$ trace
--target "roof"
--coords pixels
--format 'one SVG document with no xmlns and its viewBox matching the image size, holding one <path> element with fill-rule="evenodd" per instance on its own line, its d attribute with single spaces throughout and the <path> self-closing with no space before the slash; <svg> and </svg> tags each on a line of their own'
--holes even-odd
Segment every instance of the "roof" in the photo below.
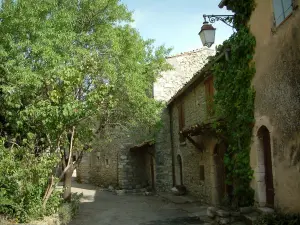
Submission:
<svg viewBox="0 0 300 225">
<path fill-rule="evenodd" d="M 218 118 L 212 118 L 208 121 L 206 121 L 201 123 L 197 123 L 182 130 L 180 132 L 184 137 L 191 136 L 196 136 L 205 134 L 209 133 L 210 134 L 218 135 L 215 128 L 214 127 L 215 122 L 219 123 L 219 125 L 223 126 L 225 122 L 222 119 Z"/>
<path fill-rule="evenodd" d="M 132 147 L 130 147 L 130 149 L 131 151 L 144 148 L 145 147 L 149 147 L 153 145 L 154 145 L 155 141 L 153 140 L 149 140 L 145 141 L 139 144 Z"/>
<path fill-rule="evenodd" d="M 203 48 L 191 50 L 191 51 L 184 52 L 173 55 L 166 57 L 166 59 L 171 58 L 179 57 L 181 56 L 190 55 L 197 52 L 206 51 L 215 51 L 212 49 L 210 49 L 206 47 L 203 47 Z"/>
<path fill-rule="evenodd" d="M 221 1 L 218 6 L 220 8 L 222 8 L 226 5 L 227 1 L 228 0 L 221 0 Z"/>
<path fill-rule="evenodd" d="M 201 70 L 197 71 L 191 79 L 180 89 L 177 92 L 167 103 L 167 105 L 168 105 L 172 104 L 175 100 L 186 92 L 194 83 L 202 81 L 208 76 L 207 72 L 209 72 L 213 64 L 216 62 L 225 55 L 225 53 L 221 53 L 220 55 L 216 57 L 216 59 L 212 61 L 207 63 Z"/>
</svg>

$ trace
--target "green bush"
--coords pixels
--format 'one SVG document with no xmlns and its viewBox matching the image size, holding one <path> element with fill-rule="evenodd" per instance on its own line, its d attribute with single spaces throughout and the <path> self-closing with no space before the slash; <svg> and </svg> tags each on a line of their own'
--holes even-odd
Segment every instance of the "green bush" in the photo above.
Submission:
<svg viewBox="0 0 300 225">
<path fill-rule="evenodd" d="M 72 193 L 71 202 L 71 207 L 72 217 L 74 217 L 78 212 L 80 203 L 80 199 L 84 196 L 83 195 L 81 192 L 80 194 L 76 193 Z"/>
<path fill-rule="evenodd" d="M 65 203 L 60 207 L 58 212 L 61 224 L 69 224 L 69 223 L 73 217 L 77 214 L 79 209 L 80 199 L 82 198 L 83 194 L 73 193 L 72 192 L 71 201 L 70 203 Z"/>
<path fill-rule="evenodd" d="M 57 190 L 51 196 L 47 205 L 46 210 L 43 210 L 42 203 L 45 191 L 47 187 L 49 175 L 52 173 L 52 170 L 57 163 L 57 161 L 46 154 L 36 157 L 29 148 L 21 147 L 4 148 L 4 140 L 0 140 L 0 213 L 15 219 L 19 222 L 26 222 L 32 219 L 37 219 L 41 218 L 46 214 L 51 214 L 57 211 L 58 207 L 61 203 L 60 194 Z"/>
<path fill-rule="evenodd" d="M 72 217 L 72 213 L 71 204 L 69 203 L 63 203 L 59 209 L 58 211 L 60 222 L 61 224 L 65 225 L 69 223 L 71 221 Z"/>
<path fill-rule="evenodd" d="M 263 215 L 256 220 L 254 224 L 255 225 L 299 225 L 300 223 L 300 214 L 292 214 L 274 213 L 276 214 L 271 214 Z"/>
</svg>

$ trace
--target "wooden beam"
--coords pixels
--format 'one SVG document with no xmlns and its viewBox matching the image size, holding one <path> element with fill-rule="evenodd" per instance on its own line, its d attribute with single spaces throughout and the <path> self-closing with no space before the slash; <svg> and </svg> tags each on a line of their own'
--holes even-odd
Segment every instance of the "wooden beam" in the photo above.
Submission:
<svg viewBox="0 0 300 225">
<path fill-rule="evenodd" d="M 204 149 L 203 145 L 200 144 L 194 141 L 192 137 L 188 136 L 186 138 L 199 150 L 202 152 L 204 151 Z"/>
</svg>

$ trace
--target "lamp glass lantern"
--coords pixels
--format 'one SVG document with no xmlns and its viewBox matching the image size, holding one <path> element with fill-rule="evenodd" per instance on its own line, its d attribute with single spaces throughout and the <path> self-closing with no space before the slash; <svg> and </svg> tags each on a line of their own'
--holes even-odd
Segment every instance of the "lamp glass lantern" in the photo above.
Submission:
<svg viewBox="0 0 300 225">
<path fill-rule="evenodd" d="M 215 40 L 215 33 L 216 27 L 215 29 L 212 25 L 205 21 L 203 24 L 203 25 L 200 32 L 199 33 L 200 38 L 202 42 L 203 46 L 211 47 L 214 44 Z"/>
</svg>

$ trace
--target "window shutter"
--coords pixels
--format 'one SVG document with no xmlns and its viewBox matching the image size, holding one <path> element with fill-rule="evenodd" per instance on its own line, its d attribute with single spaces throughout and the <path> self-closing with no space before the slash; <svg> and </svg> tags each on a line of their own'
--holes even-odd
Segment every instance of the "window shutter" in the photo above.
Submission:
<svg viewBox="0 0 300 225">
<path fill-rule="evenodd" d="M 204 181 L 205 179 L 205 174 L 204 165 L 200 165 L 200 181 Z"/>
<path fill-rule="evenodd" d="M 179 131 L 183 131 L 181 130 L 183 129 L 185 125 L 185 121 L 184 110 L 183 103 L 180 103 L 178 106 L 178 119 L 179 127 Z M 180 142 L 184 142 L 185 141 L 185 137 L 181 134 L 180 133 L 179 138 Z"/>
<path fill-rule="evenodd" d="M 212 76 L 205 81 L 206 97 L 206 102 L 207 110 L 208 114 L 212 114 L 213 113 L 212 111 L 213 107 L 213 103 L 214 89 L 213 78 Z"/>
<path fill-rule="evenodd" d="M 283 2 L 283 7 L 285 18 L 291 14 L 293 10 L 293 1 L 291 0 L 282 0 Z"/>
<path fill-rule="evenodd" d="M 184 113 L 183 104 L 184 103 L 180 103 L 178 107 L 178 113 L 179 125 L 179 129 L 182 130 L 182 129 L 185 125 Z"/>
<path fill-rule="evenodd" d="M 284 19 L 285 18 L 283 9 L 282 0 L 273 0 L 274 16 L 275 21 L 276 25 L 279 25 Z"/>
</svg>

